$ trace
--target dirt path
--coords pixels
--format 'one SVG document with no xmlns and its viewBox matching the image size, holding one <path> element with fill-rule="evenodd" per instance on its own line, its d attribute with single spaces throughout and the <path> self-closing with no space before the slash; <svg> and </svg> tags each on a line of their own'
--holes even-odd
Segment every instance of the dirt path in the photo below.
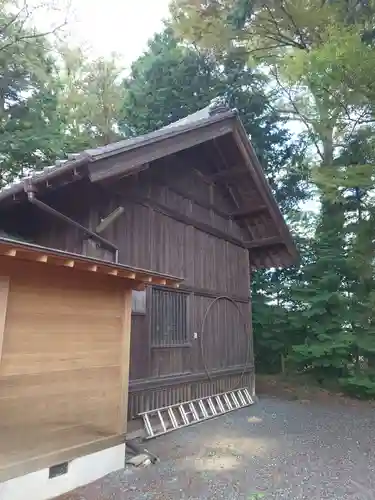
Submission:
<svg viewBox="0 0 375 500">
<path fill-rule="evenodd" d="M 261 493 L 263 499 L 304 499 L 315 500 L 326 499 L 375 500 L 375 461 L 375 411 L 369 406 L 352 407 L 334 403 L 328 404 L 281 400 L 270 398 L 261 400 L 257 405 L 234 412 L 226 416 L 179 431 L 149 442 L 149 449 L 160 457 L 160 463 L 144 469 L 127 469 L 110 475 L 69 495 L 63 496 L 64 500 L 212 500 L 252 500 L 254 493 Z"/>
</svg>

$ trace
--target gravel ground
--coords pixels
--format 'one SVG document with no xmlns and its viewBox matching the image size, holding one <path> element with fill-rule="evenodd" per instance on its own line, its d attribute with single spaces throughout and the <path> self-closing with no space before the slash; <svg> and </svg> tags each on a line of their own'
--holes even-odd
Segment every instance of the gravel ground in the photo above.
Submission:
<svg viewBox="0 0 375 500">
<path fill-rule="evenodd" d="M 264 399 L 252 407 L 239 410 L 220 418 L 160 437 L 147 443 L 149 449 L 160 457 L 160 463 L 141 469 L 130 468 L 111 474 L 100 480 L 63 497 L 64 500 L 224 500 L 253 500 L 255 492 L 261 494 L 263 499 L 304 499 L 315 500 L 326 499 L 375 500 L 375 410 L 363 404 L 349 407 L 334 403 L 327 404 L 305 401 L 284 401 L 271 398 Z"/>
</svg>

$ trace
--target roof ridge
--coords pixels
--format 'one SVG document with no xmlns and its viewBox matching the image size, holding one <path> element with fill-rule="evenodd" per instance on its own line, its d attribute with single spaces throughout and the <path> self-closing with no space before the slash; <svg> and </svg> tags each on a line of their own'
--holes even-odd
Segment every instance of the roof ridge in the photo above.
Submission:
<svg viewBox="0 0 375 500">
<path fill-rule="evenodd" d="M 228 106 L 224 105 L 222 99 L 214 98 L 209 105 L 202 109 L 170 124 L 155 130 L 146 134 L 126 138 L 103 146 L 99 146 L 95 148 L 88 148 L 80 152 L 74 153 L 68 153 L 64 159 L 57 159 L 53 165 L 46 166 L 43 169 L 30 171 L 13 182 L 0 189 L 0 200 L 9 196 L 23 191 L 23 187 L 24 181 L 29 180 L 36 182 L 47 180 L 66 171 L 72 170 L 84 164 L 100 160 L 113 155 L 119 154 L 142 145 L 150 141 L 161 139 L 170 135 L 177 134 L 193 127 L 204 126 L 205 123 L 209 124 L 233 115 L 238 110 L 231 110 Z"/>
</svg>

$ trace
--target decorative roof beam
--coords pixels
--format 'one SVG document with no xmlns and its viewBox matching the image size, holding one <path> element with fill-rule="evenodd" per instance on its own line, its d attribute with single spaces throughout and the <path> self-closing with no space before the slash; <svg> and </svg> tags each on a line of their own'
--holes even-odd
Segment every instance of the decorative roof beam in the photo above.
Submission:
<svg viewBox="0 0 375 500">
<path fill-rule="evenodd" d="M 98 226 L 95 228 L 95 232 L 98 234 L 102 233 L 107 227 L 115 221 L 118 217 L 122 215 L 125 210 L 124 207 L 120 206 L 103 219 L 102 219 Z"/>
<path fill-rule="evenodd" d="M 17 254 L 17 250 L 13 248 L 10 249 L 5 251 L 4 254 L 4 255 L 12 257 L 15 257 Z"/>
<path fill-rule="evenodd" d="M 239 210 L 233 211 L 230 215 L 230 217 L 235 220 L 241 219 L 244 218 L 264 212 L 267 210 L 267 206 L 263 204 L 260 205 L 246 208 L 244 207 L 237 209 Z"/>
<path fill-rule="evenodd" d="M 40 255 L 38 256 L 37 256 L 36 260 L 37 262 L 46 263 L 48 262 L 48 255 Z"/>
<path fill-rule="evenodd" d="M 242 175 L 249 174 L 249 170 L 245 168 L 243 166 L 241 167 L 235 167 L 233 168 L 229 167 L 225 170 L 222 170 L 213 174 L 205 174 L 206 179 L 213 181 L 224 179 L 227 181 L 229 177 L 230 178 L 234 176 L 238 176 Z"/>
<path fill-rule="evenodd" d="M 245 247 L 248 249 L 254 249 L 283 244 L 283 240 L 278 236 L 270 236 L 272 237 L 261 238 L 256 240 L 250 241 L 245 242 Z"/>
</svg>

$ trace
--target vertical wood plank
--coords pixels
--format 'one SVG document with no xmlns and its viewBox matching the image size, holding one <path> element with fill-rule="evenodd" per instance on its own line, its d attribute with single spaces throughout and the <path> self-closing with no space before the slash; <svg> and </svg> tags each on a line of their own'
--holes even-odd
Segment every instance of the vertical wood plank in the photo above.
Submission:
<svg viewBox="0 0 375 500">
<path fill-rule="evenodd" d="M 131 316 L 132 294 L 131 288 L 124 291 L 122 327 L 122 339 L 121 362 L 121 397 L 119 429 L 119 433 L 126 433 L 127 427 L 128 392 L 129 382 L 130 345 L 131 333 Z"/>
<path fill-rule="evenodd" d="M 1 363 L 2 355 L 2 351 L 4 339 L 5 331 L 6 316 L 8 300 L 9 290 L 9 284 L 10 282 L 9 277 L 0 276 L 0 365 Z"/>
</svg>

